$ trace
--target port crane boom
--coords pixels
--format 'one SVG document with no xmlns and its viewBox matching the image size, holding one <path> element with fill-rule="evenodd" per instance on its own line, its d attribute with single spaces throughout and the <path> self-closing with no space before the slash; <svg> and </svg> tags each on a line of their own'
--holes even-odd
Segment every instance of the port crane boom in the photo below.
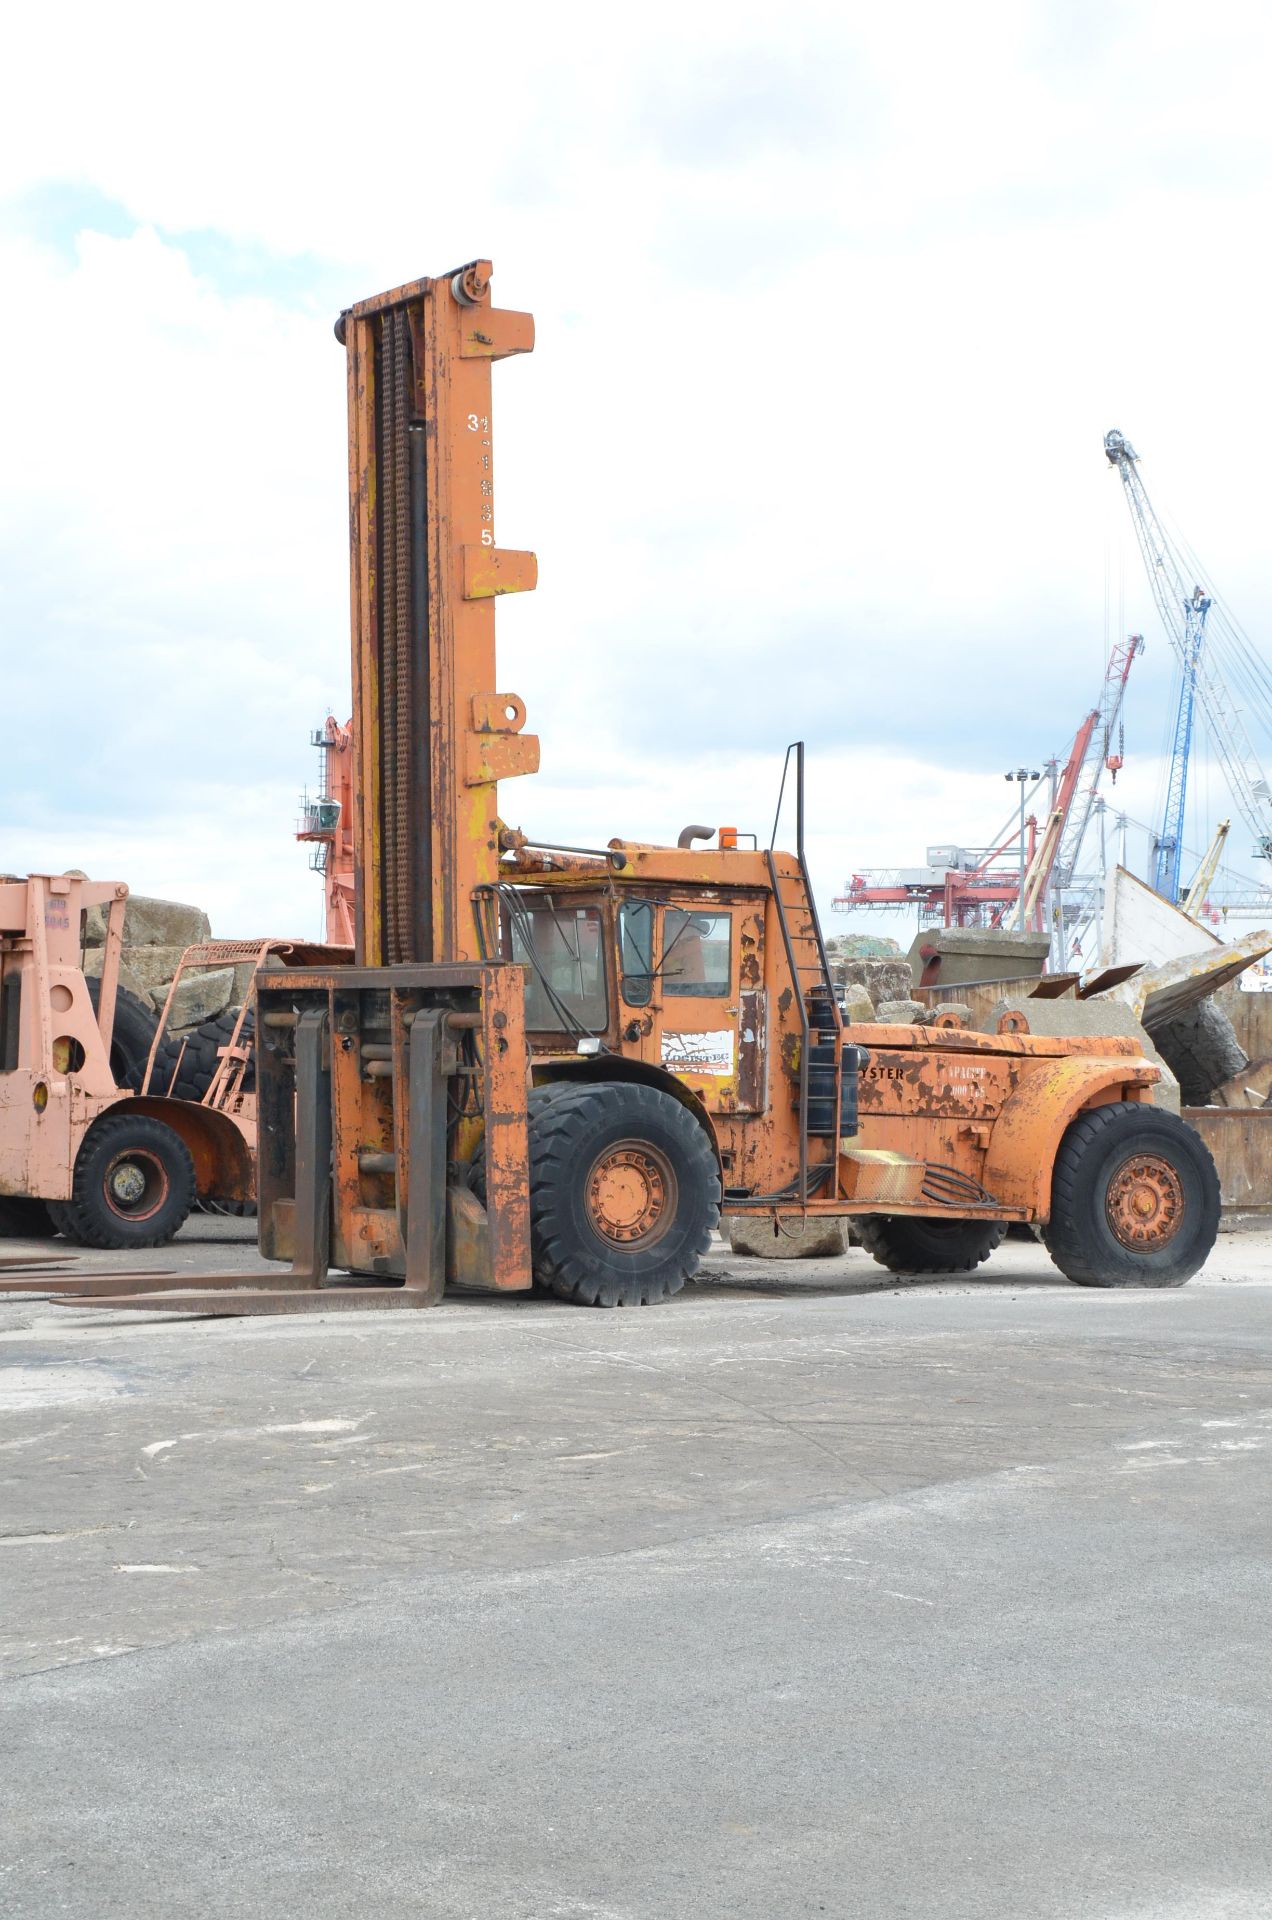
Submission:
<svg viewBox="0 0 1272 1920">
<path fill-rule="evenodd" d="M 1189 885 L 1180 897 L 1179 904 L 1184 911 L 1196 916 L 1206 905 L 1208 895 L 1216 874 L 1231 825 L 1229 818 L 1220 822 L 1210 845 L 1202 859 Z"/>
<path fill-rule="evenodd" d="M 1212 598 L 1192 581 L 1150 501 L 1138 469 L 1139 456 L 1120 431 L 1111 429 L 1103 438 L 1107 462 L 1119 473 L 1154 597 L 1183 674 L 1183 692 L 1173 748 L 1167 806 L 1156 870 L 1174 890 L 1167 897 L 1177 898 L 1187 757 L 1191 747 L 1193 692 L 1199 700 L 1234 801 L 1255 836 L 1254 857 L 1272 859 L 1272 793 L 1236 703 L 1205 645 Z M 1166 846 L 1177 813 L 1173 850 Z"/>
<path fill-rule="evenodd" d="M 1113 647 L 1109 657 L 1095 723 L 1086 740 L 1073 803 L 1069 808 L 1055 863 L 1053 883 L 1058 892 L 1071 886 L 1078 866 L 1103 771 L 1107 768 L 1114 780 L 1122 764 L 1122 750 L 1113 746 L 1114 728 L 1120 730 L 1125 691 L 1132 664 L 1144 647 L 1143 637 L 1135 633 Z"/>
<path fill-rule="evenodd" d="M 1154 889 L 1173 904 L 1179 900 L 1187 786 L 1195 713 L 1197 676 L 1205 642 L 1206 623 L 1212 602 L 1199 585 L 1195 586 L 1191 595 L 1183 604 L 1184 632 L 1180 686 L 1161 828 L 1154 842 Z"/>
</svg>

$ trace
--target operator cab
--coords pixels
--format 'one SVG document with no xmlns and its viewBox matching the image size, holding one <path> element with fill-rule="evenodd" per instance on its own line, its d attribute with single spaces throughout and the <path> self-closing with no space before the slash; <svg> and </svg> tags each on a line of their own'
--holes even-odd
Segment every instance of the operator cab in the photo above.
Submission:
<svg viewBox="0 0 1272 1920">
<path fill-rule="evenodd" d="M 637 895 L 609 890 L 584 895 L 575 888 L 501 887 L 503 953 L 526 971 L 526 1026 L 535 1058 L 618 1055 L 686 1083 L 711 1113 L 742 1113 L 761 1110 L 765 1092 L 766 1009 L 763 976 L 764 895 L 755 891 L 711 889 L 707 898 L 689 888 L 666 886 Z"/>
</svg>

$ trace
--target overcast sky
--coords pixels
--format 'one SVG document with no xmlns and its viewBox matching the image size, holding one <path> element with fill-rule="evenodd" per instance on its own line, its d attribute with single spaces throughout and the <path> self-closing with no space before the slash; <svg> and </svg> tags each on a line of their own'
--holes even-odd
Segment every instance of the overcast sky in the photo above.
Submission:
<svg viewBox="0 0 1272 1920">
<path fill-rule="evenodd" d="M 499 608 L 500 683 L 525 697 L 545 771 L 503 790 L 505 816 L 546 838 L 672 837 L 687 820 L 726 821 L 767 835 L 786 741 L 809 742 L 811 857 L 823 906 L 853 870 L 919 862 L 928 842 L 984 840 L 1007 812 L 1003 769 L 1062 750 L 1098 694 L 1106 645 L 1123 629 L 1149 636 L 1128 695 L 1125 805 L 1142 820 L 1155 808 L 1171 668 L 1101 436 L 1119 425 L 1143 455 L 1145 478 L 1258 641 L 1272 614 L 1265 457 L 1269 434 L 1267 233 L 1272 229 L 1272 14 L 1256 4 L 1045 4 L 565 7 L 381 5 L 364 16 L 259 1 L 198 11 L 124 4 L 9 12 L 0 154 L 0 592 L 5 650 L 0 866 L 68 867 L 207 904 L 219 935 L 318 932 L 321 896 L 292 837 L 297 792 L 317 771 L 307 732 L 349 701 L 343 358 L 330 331 L 339 307 L 408 278 L 491 256 L 498 302 L 536 313 L 536 353 L 494 370 L 500 541 L 539 552 L 539 592 Z M 1226 801 L 1202 771 L 1188 830 L 1199 850 Z"/>
</svg>

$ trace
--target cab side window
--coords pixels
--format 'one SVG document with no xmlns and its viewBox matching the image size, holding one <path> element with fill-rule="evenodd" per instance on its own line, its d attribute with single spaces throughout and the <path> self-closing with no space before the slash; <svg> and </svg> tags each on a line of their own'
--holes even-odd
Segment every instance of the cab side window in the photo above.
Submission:
<svg viewBox="0 0 1272 1920">
<path fill-rule="evenodd" d="M 645 903 L 625 902 L 620 909 L 619 930 L 622 983 L 622 999 L 629 1006 L 646 1006 L 651 999 L 653 978 L 653 907 Z"/>
<path fill-rule="evenodd" d="M 727 913 L 704 913 L 668 908 L 664 916 L 663 957 L 660 975 L 665 993 L 671 995 L 718 998 L 727 997 L 731 983 L 731 915 Z"/>
</svg>

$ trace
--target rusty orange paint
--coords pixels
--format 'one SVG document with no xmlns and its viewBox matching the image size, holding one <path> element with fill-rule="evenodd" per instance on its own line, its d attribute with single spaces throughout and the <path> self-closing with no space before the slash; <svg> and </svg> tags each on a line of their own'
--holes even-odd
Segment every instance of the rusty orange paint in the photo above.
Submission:
<svg viewBox="0 0 1272 1920">
<path fill-rule="evenodd" d="M 978 1033 L 953 1024 L 934 1028 L 870 1024 L 849 1029 L 845 1036 L 869 1049 L 872 1061 L 860 1080 L 860 1133 L 846 1145 L 859 1157 L 840 1159 L 835 1139 L 814 1144 L 812 1166 L 839 1159 L 834 1180 L 807 1203 L 810 1214 L 888 1211 L 949 1216 L 950 1207 L 933 1205 L 894 1180 L 881 1183 L 879 1166 L 859 1153 L 951 1168 L 985 1191 L 987 1204 L 960 1207 L 960 1217 L 1045 1219 L 1049 1212 L 1051 1170 L 1062 1134 L 1078 1112 L 1111 1099 L 1147 1099 L 1161 1073 L 1127 1035 L 1066 1037 Z M 732 1020 L 739 1036 L 752 1031 L 759 1043 L 744 1080 L 678 1074 L 698 1096 L 730 1187 L 744 1206 L 788 1187 L 798 1171 L 798 1087 L 802 1037 L 796 983 L 790 977 L 762 859 L 741 850 L 627 848 L 624 872 L 599 891 L 594 867 L 559 856 L 551 875 L 525 870 L 519 877 L 529 900 L 536 889 L 597 907 L 609 920 L 611 979 L 618 980 L 621 958 L 614 918 L 622 901 L 654 897 L 676 906 L 730 913 L 736 945 L 728 996 L 700 1018 Z M 610 1019 L 601 1041 L 606 1053 L 656 1065 L 657 1042 L 668 1012 L 665 997 L 634 1019 L 611 990 Z M 547 1033 L 531 1034 L 532 1057 L 560 1074 L 580 1068 Z M 795 860 L 780 858 L 778 875 L 792 893 L 799 883 Z M 796 934 L 797 949 L 811 945 L 811 930 Z M 790 1200 L 774 1202 L 774 1212 L 790 1211 Z"/>
<path fill-rule="evenodd" d="M 524 987 L 519 968 L 491 967 L 484 971 L 481 988 L 483 1088 L 485 1130 L 487 1211 L 490 1239 L 488 1284 L 498 1290 L 522 1290 L 531 1287 L 527 1108 L 530 1068 L 524 1021 Z"/>
<path fill-rule="evenodd" d="M 1004 1203 L 1044 1220 L 1049 1214 L 1052 1167 L 1065 1130 L 1079 1112 L 1110 1100 L 1146 1100 L 1161 1074 L 1142 1054 L 1131 1038 L 1122 1037 L 1120 1047 L 1112 1036 L 1096 1040 L 1066 1041 L 1072 1057 L 1056 1058 L 1024 1075 L 995 1122 L 985 1161 L 985 1183 Z"/>
<path fill-rule="evenodd" d="M 491 366 L 495 360 L 533 350 L 533 318 L 491 306 L 489 261 L 476 261 L 453 274 L 411 283 L 349 309 L 340 322 L 349 365 L 351 571 L 359 864 L 358 957 L 369 965 L 397 959 L 440 963 L 480 959 L 472 902 L 475 889 L 496 879 L 499 860 L 497 782 L 538 767 L 538 740 L 521 733 L 526 711 L 515 695 L 504 698 L 520 712 L 515 722 L 473 725 L 473 699 L 496 700 L 494 610 L 495 599 L 535 587 L 536 556 L 496 545 Z M 395 954 L 386 951 L 385 764 L 383 661 L 389 642 L 382 617 L 378 556 L 391 530 L 381 523 L 384 495 L 377 430 L 376 357 L 390 315 L 406 315 L 410 342 L 410 433 L 420 436 L 427 475 L 427 507 L 422 534 L 427 581 L 427 628 L 413 666 L 421 677 L 420 711 L 428 711 L 428 790 L 413 799 L 430 837 L 430 950 Z"/>
<path fill-rule="evenodd" d="M 370 965 L 409 960 L 413 989 L 395 964 L 342 1000 L 337 975 L 330 976 L 334 1137 L 333 1259 L 355 1271 L 403 1271 L 395 1201 L 409 1176 L 406 1025 L 421 993 L 448 993 L 463 967 L 480 1016 L 478 1055 L 454 1079 L 465 1117 L 449 1139 L 462 1161 L 484 1137 L 486 1209 L 456 1186 L 449 1211 L 453 1270 L 503 1289 L 530 1284 L 527 1104 L 532 1079 L 629 1077 L 676 1093 L 712 1141 L 729 1207 L 845 1215 L 875 1211 L 950 1216 L 951 1206 L 924 1196 L 933 1167 L 961 1182 L 958 1218 L 1045 1219 L 1055 1150 L 1075 1113 L 1108 1099 L 1146 1099 L 1160 1074 L 1130 1039 L 867 1025 L 845 1031 L 827 1002 L 836 1096 L 842 1039 L 870 1049 L 856 1136 L 840 1139 L 834 1111 L 810 1134 L 799 1101 L 819 1056 L 805 1055 L 810 983 L 821 979 L 817 915 L 796 856 L 758 852 L 733 825 L 672 848 L 580 830 L 581 851 L 541 845 L 501 819 L 498 781 L 535 771 L 539 752 L 519 696 L 499 691 L 494 648 L 497 601 L 537 583 L 535 556 L 496 544 L 491 372 L 493 361 L 533 350 L 532 318 L 491 305 L 489 261 L 475 260 L 451 275 L 417 281 L 351 308 L 341 322 L 348 357 L 358 955 Z M 585 1035 L 531 1026 L 526 971 L 511 958 L 508 887 L 525 907 L 580 909 L 603 958 L 603 1006 Z M 394 819 L 400 839 L 402 701 L 388 695 L 406 671 L 429 719 L 407 799 L 419 831 L 427 930 L 406 953 L 388 874 Z M 658 1178 L 627 1150 L 596 1175 L 596 1218 L 613 1238 L 658 1212 Z M 391 396 L 407 410 L 412 453 L 426 477 L 423 516 L 411 521 L 411 657 L 403 654 L 401 557 L 391 544 L 402 517 L 402 432 L 385 428 Z M 643 987 L 625 980 L 620 915 L 646 905 L 653 958 Z M 359 993 L 390 998 L 392 1039 L 370 1063 L 357 1043 Z M 421 497 L 414 477 L 406 494 L 417 515 Z"/>
</svg>

